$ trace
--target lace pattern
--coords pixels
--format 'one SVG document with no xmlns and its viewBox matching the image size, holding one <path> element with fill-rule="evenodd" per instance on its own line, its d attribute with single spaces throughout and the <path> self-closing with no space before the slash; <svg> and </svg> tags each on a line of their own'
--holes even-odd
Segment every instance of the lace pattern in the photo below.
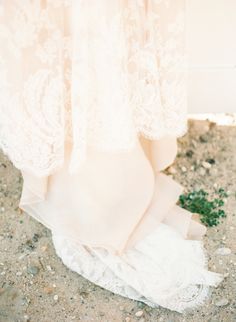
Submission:
<svg viewBox="0 0 236 322">
<path fill-rule="evenodd" d="M 0 8 L 0 41 L 5 44 L 0 49 L 0 146 L 19 169 L 29 171 L 38 176 L 50 175 L 63 164 L 64 154 L 64 144 L 66 140 L 73 141 L 73 150 L 69 169 L 71 173 L 76 172 L 80 165 L 86 158 L 86 147 L 91 145 L 104 150 L 120 151 L 132 148 L 139 134 L 154 140 L 168 135 L 179 137 L 187 132 L 186 65 L 185 36 L 185 0 L 120 0 L 112 2 L 108 0 L 95 1 L 51 0 L 1 1 Z"/>
<path fill-rule="evenodd" d="M 208 256 L 202 240 L 185 240 L 175 231 L 170 227 L 162 223 L 158 229 L 136 244 L 135 247 L 131 248 L 121 255 L 115 255 L 103 248 L 95 247 L 90 247 L 76 243 L 66 237 L 52 232 L 52 238 L 56 253 L 62 260 L 65 265 L 92 282 L 119 295 L 143 302 L 154 308 L 161 306 L 181 313 L 192 310 L 204 304 L 207 299 L 211 297 L 211 290 L 209 286 L 217 286 L 224 278 L 222 274 L 207 270 Z"/>
</svg>

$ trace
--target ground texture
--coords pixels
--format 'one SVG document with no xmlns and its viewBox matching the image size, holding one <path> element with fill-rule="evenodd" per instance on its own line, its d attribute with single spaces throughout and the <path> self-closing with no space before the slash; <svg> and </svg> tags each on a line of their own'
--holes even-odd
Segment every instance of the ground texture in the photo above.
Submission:
<svg viewBox="0 0 236 322">
<path fill-rule="evenodd" d="M 201 188 L 214 197 L 214 191 L 216 187 L 223 187 L 229 194 L 224 207 L 227 217 L 222 219 L 220 224 L 215 227 L 209 227 L 204 238 L 204 243 L 209 255 L 208 269 L 226 274 L 225 278 L 219 287 L 213 289 L 211 297 L 201 308 L 190 314 L 182 314 L 162 308 L 158 309 L 153 309 L 141 303 L 114 294 L 93 284 L 77 274 L 69 270 L 56 255 L 51 240 L 51 231 L 25 213 L 21 212 L 18 207 L 23 182 L 20 171 L 16 169 L 4 154 L 0 152 L 0 322 L 21 322 L 25 321 L 38 322 L 71 322 L 75 321 L 130 322 L 134 321 L 193 322 L 226 322 L 236 321 L 236 239 L 236 126 L 220 126 L 208 121 L 189 120 L 189 132 L 184 136 L 178 139 L 178 155 L 172 166 L 164 171 L 184 186 L 186 192 Z M 208 168 L 204 162 L 208 159 L 214 159 L 214 163 Z"/>
</svg>

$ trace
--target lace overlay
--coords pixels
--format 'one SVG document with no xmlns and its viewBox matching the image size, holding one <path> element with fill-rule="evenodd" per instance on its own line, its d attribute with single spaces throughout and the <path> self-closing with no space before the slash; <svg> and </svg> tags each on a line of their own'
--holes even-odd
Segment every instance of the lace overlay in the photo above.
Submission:
<svg viewBox="0 0 236 322">
<path fill-rule="evenodd" d="M 76 243 L 69 239 L 52 232 L 52 238 L 57 255 L 61 258 L 64 264 L 81 275 L 100 286 L 109 290 L 116 294 L 136 300 L 141 301 L 154 308 L 161 306 L 181 313 L 192 310 L 201 305 L 211 296 L 211 288 L 208 286 L 217 286 L 224 278 L 222 274 L 207 270 L 208 256 L 203 244 L 203 240 L 185 240 L 175 231 L 170 227 L 162 223 L 156 230 L 120 256 L 116 256 L 103 248 L 95 247 L 89 247 L 85 245 Z"/>
<path fill-rule="evenodd" d="M 88 146 L 115 152 L 133 148 L 139 134 L 154 140 L 169 135 L 177 137 L 187 133 L 185 31 L 185 0 L 149 0 L 87 1 L 57 0 L 0 1 L 0 41 L 5 44 L 0 49 L 0 146 L 19 169 L 31 172 L 37 176 L 44 176 L 53 173 L 64 163 L 64 144 L 67 140 L 73 142 L 73 151 L 71 155 L 70 172 L 76 172 L 81 164 L 86 158 L 86 150 Z"/>
</svg>

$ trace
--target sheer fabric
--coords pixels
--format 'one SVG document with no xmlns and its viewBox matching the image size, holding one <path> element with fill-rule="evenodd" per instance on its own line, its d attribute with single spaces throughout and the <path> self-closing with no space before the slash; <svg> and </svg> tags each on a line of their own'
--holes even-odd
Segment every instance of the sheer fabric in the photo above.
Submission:
<svg viewBox="0 0 236 322">
<path fill-rule="evenodd" d="M 208 271 L 206 254 L 201 239 L 206 232 L 206 227 L 192 219 L 192 214 L 176 205 L 182 186 L 161 172 L 174 161 L 177 151 L 177 138 L 187 132 L 186 95 L 185 0 L 96 0 L 12 0 L 0 2 L 0 147 L 22 173 L 24 182 L 19 206 L 44 225 L 51 229 L 55 250 L 67 266 L 99 285 L 121 295 L 140 300 L 154 307 L 161 305 L 180 312 L 203 303 L 209 293 L 209 286 L 217 286 L 223 278 L 222 274 Z M 196 285 L 201 285 L 200 293 Z M 94 271 L 95 263 L 98 270 Z"/>
<path fill-rule="evenodd" d="M 70 159 L 70 173 L 75 173 L 86 158 L 86 147 L 91 146 L 108 151 L 122 151 L 134 147 L 137 134 L 153 139 L 159 139 L 167 135 L 180 136 L 187 132 L 186 109 L 186 98 L 185 19 L 185 0 L 172 1 L 166 0 L 105 0 L 93 1 L 82 0 L 78 1 L 66 0 L 11 0 L 0 3 L 0 91 L 1 112 L 0 127 L 1 146 L 17 167 L 39 176 L 49 175 L 64 163 L 64 142 L 68 140 L 74 144 Z"/>
</svg>

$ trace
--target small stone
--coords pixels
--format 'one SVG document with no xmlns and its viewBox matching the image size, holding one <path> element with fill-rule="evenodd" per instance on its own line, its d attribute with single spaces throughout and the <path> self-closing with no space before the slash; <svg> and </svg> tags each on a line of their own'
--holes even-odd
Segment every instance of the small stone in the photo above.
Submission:
<svg viewBox="0 0 236 322">
<path fill-rule="evenodd" d="M 227 305 L 229 303 L 228 299 L 224 298 L 221 299 L 215 302 L 215 305 L 220 307 L 223 306 Z"/>
<path fill-rule="evenodd" d="M 35 244 L 34 246 L 32 242 L 30 239 L 28 239 L 25 244 L 27 249 L 32 250 L 35 248 Z"/>
<path fill-rule="evenodd" d="M 231 254 L 231 249 L 230 248 L 222 247 L 223 248 L 219 248 L 214 252 L 218 255 L 227 255 Z"/>
<path fill-rule="evenodd" d="M 51 271 L 52 269 L 50 265 L 46 265 L 47 270 Z"/>
<path fill-rule="evenodd" d="M 7 273 L 4 271 L 2 271 L 0 275 L 5 275 Z"/>
<path fill-rule="evenodd" d="M 44 252 L 48 249 L 48 246 L 46 245 L 41 247 L 41 251 Z"/>
<path fill-rule="evenodd" d="M 37 242 L 39 238 L 39 236 L 36 232 L 33 236 L 32 240 L 35 242 Z"/>
<path fill-rule="evenodd" d="M 188 157 L 192 157 L 194 153 L 193 150 L 188 150 L 186 153 L 187 158 Z"/>
<path fill-rule="evenodd" d="M 215 160 L 213 158 L 210 158 L 206 159 L 206 163 L 207 162 L 211 164 L 215 164 Z"/>
<path fill-rule="evenodd" d="M 20 260 L 22 259 L 28 254 L 25 253 L 26 254 L 23 254 L 17 258 Z"/>
<path fill-rule="evenodd" d="M 200 135 L 199 140 L 201 141 L 199 142 L 205 143 L 209 140 L 208 139 L 207 135 Z"/>
<path fill-rule="evenodd" d="M 58 297 L 59 298 L 57 294 L 55 295 L 54 295 L 53 299 L 56 301 L 58 301 Z"/>
<path fill-rule="evenodd" d="M 139 312 L 138 310 L 135 314 L 136 317 L 141 317 L 142 316 L 144 312 L 141 310 Z"/>
<path fill-rule="evenodd" d="M 211 164 L 207 162 L 203 161 L 202 164 L 203 167 L 207 169 L 210 169 L 211 168 Z"/>
<path fill-rule="evenodd" d="M 27 270 L 27 272 L 33 275 L 35 275 L 39 272 L 39 268 L 36 266 L 29 266 Z"/>
<path fill-rule="evenodd" d="M 193 150 L 189 150 L 186 152 L 186 156 L 189 158 L 191 158 L 192 157 L 194 153 Z"/>
<path fill-rule="evenodd" d="M 17 272 L 16 273 L 17 276 L 21 276 L 22 274 L 23 273 L 19 271 Z"/>
<path fill-rule="evenodd" d="M 187 170 L 188 169 L 184 166 L 181 167 L 182 172 L 186 172 Z"/>
<path fill-rule="evenodd" d="M 51 294 L 53 292 L 53 288 L 51 287 L 46 287 L 45 286 L 44 291 L 46 294 Z"/>
<path fill-rule="evenodd" d="M 126 317 L 125 320 L 125 322 L 130 322 L 131 320 L 131 318 L 130 317 Z"/>
<path fill-rule="evenodd" d="M 119 308 L 120 311 L 123 311 L 124 309 L 123 305 L 122 307 L 121 305 Z"/>
</svg>

